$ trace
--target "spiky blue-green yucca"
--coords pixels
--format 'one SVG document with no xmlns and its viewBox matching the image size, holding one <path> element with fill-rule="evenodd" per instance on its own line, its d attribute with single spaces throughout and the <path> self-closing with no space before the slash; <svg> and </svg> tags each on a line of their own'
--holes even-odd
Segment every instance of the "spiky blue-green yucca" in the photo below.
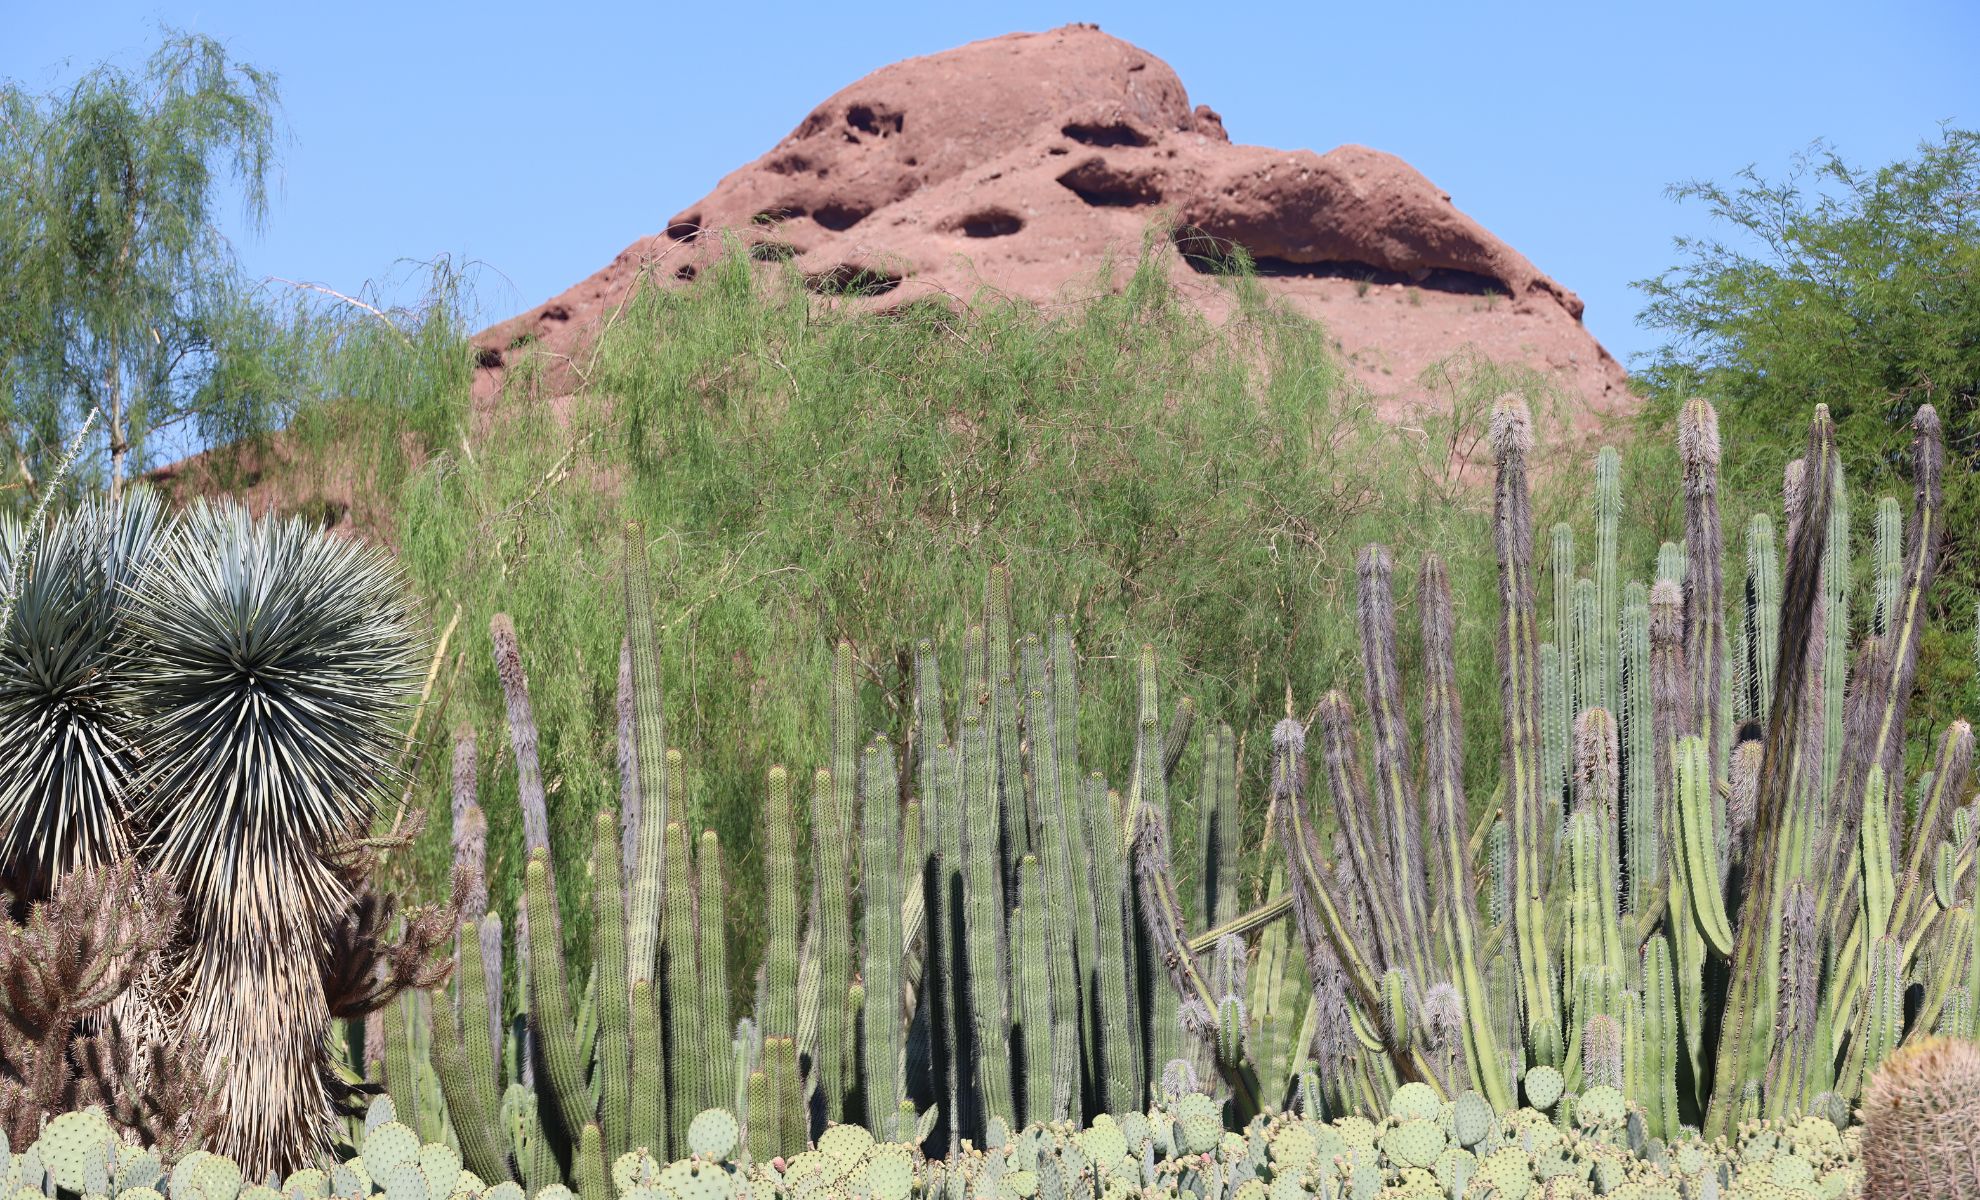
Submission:
<svg viewBox="0 0 1980 1200">
<path fill-rule="evenodd" d="M 258 1167 L 281 1164 L 273 1155 L 298 1153 L 297 1131 L 326 1128 L 331 1104 L 320 1072 L 329 1016 L 320 974 L 331 923 L 350 900 L 350 883 L 327 856 L 337 843 L 365 834 L 379 784 L 391 774 L 399 721 L 418 679 L 418 644 L 403 582 L 383 554 L 354 541 L 331 538 L 295 519 L 254 518 L 237 506 L 194 509 L 159 547 L 137 579 L 128 616 L 129 706 L 145 756 L 140 817 L 151 833 L 147 850 L 183 894 L 195 939 L 186 963 L 187 1027 L 216 1073 L 224 1065 L 227 1100 L 219 1150 Z"/>
<path fill-rule="evenodd" d="M 155 494 L 138 490 L 117 509 L 95 502 L 64 514 L 31 539 L 18 523 L 0 528 L 0 576 L 14 599 L 10 617 L 0 637 L 0 859 L 14 895 L 40 899 L 68 871 L 106 863 L 127 853 L 131 842 L 126 801 L 136 760 L 128 715 L 119 703 L 121 618 L 128 607 L 128 585 L 150 558 L 162 526 L 162 508 Z"/>
<path fill-rule="evenodd" d="M 14 602 L 0 641 L 0 872 L 17 897 L 43 896 L 64 873 L 130 856 L 167 875 L 185 903 L 186 949 L 150 999 L 171 1012 L 223 1096 L 224 1118 L 216 1146 L 260 1176 L 311 1155 L 332 1127 L 323 1048 L 331 1019 L 324 985 L 332 932 L 351 905 L 353 880 L 336 859 L 339 845 L 365 835 L 379 786 L 392 775 L 402 718 L 418 680 L 419 640 L 403 581 L 382 553 L 292 520 L 253 517 L 237 505 L 201 506 L 172 518 L 154 496 L 138 490 L 117 505 L 88 504 L 33 530 L 0 530 L 0 573 Z"/>
</svg>

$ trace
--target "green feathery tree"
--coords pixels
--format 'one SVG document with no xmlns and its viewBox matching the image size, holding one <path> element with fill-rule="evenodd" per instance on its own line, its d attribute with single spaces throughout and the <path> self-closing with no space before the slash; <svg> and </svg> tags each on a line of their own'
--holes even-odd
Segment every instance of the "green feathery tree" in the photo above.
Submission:
<svg viewBox="0 0 1980 1200">
<path fill-rule="evenodd" d="M 278 425 L 284 395 L 267 363 L 290 344 L 274 311 L 244 288 L 230 245 L 217 224 L 217 192 L 228 181 L 239 191 L 251 232 L 262 227 L 277 142 L 275 77 L 231 58 L 214 38 L 169 32 L 141 72 L 100 65 L 62 92 L 36 96 L 14 81 L 0 82 L 0 406 L 18 477 L 32 492 L 85 420 L 95 413 L 94 442 L 113 498 L 146 462 L 147 444 L 177 449 L 234 440 Z"/>
</svg>

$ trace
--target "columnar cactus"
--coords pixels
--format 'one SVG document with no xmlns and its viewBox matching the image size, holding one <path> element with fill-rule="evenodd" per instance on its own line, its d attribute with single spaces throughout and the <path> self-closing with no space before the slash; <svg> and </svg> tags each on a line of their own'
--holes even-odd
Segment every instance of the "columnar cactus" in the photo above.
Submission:
<svg viewBox="0 0 1980 1200">
<path fill-rule="evenodd" d="M 1537 666 L 1537 639 L 1532 562 L 1532 523 L 1525 459 L 1534 445 L 1530 414 L 1522 400 L 1502 397 L 1491 415 L 1489 438 L 1497 470 L 1493 520 L 1500 575 L 1499 648 L 1507 809 L 1512 838 L 1516 897 L 1513 918 L 1529 1053 L 1541 1064 L 1558 1064 L 1562 1056 L 1561 1015 L 1549 964 L 1544 909 L 1530 902 L 1546 894 L 1541 861 L 1553 839 L 1542 804 Z"/>
<path fill-rule="evenodd" d="M 835 646 L 831 676 L 830 771 L 818 773 L 811 814 L 814 905 L 816 909 L 821 993 L 826 998 L 821 1007 L 814 1089 L 822 1098 L 825 1117 L 830 1121 L 843 1120 L 852 1057 L 843 1001 L 852 983 L 852 883 L 856 877 L 854 852 L 854 814 L 860 734 L 855 660 L 852 643 L 842 640 Z"/>
<path fill-rule="evenodd" d="M 698 961 L 701 1008 L 699 1017 L 705 1063 L 703 1094 L 692 1102 L 694 1112 L 733 1104 L 736 1087 L 731 1049 L 730 987 L 727 966 L 728 935 L 726 913 L 727 889 L 720 838 L 713 829 L 703 831 L 696 856 Z"/>
<path fill-rule="evenodd" d="M 709 1041 L 702 1024 L 708 1017 L 702 990 L 694 882 L 688 835 L 680 821 L 670 821 L 665 832 L 666 897 L 661 978 L 668 1073 L 669 1146 L 680 1147 L 690 1118 L 711 1091 L 708 1078 L 712 1065 L 705 1058 Z M 666 757 L 670 777 L 683 779 L 682 755 L 671 747 Z"/>
<path fill-rule="evenodd" d="M 902 1009 L 905 944 L 901 925 L 907 873 L 895 866 L 902 861 L 902 820 L 895 759 L 889 743 L 878 737 L 863 749 L 858 778 L 862 832 L 864 902 L 863 909 L 865 1005 L 861 1028 L 865 1101 L 868 1121 L 876 1123 L 895 1114 L 904 1095 L 906 1032 Z M 907 860 L 911 870 L 918 876 L 919 864 Z"/>
</svg>

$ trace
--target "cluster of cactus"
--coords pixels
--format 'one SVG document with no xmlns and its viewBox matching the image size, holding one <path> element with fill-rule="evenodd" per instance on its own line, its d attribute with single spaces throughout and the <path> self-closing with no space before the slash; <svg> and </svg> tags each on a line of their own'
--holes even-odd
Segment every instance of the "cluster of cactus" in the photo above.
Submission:
<svg viewBox="0 0 1980 1200">
<path fill-rule="evenodd" d="M 513 942 L 521 995 L 503 996 L 505 925 L 478 886 L 465 902 L 451 992 L 403 996 L 372 1029 L 365 1054 L 406 1121 L 428 1139 L 454 1138 L 473 1171 L 539 1188 L 595 1173 L 629 1149 L 681 1154 L 690 1113 L 732 1107 L 757 1158 L 799 1154 L 827 1124 L 862 1121 L 880 1133 L 954 1149 L 1025 1122 L 1075 1119 L 1143 1104 L 1160 1078 L 1188 1081 L 1213 1072 L 1232 1082 L 1238 1120 L 1263 1102 L 1246 1046 L 1256 1038 L 1277 1044 L 1281 1096 L 1293 1078 L 1297 984 L 1281 950 L 1276 969 L 1247 972 L 1245 944 L 1229 931 L 1190 946 L 1166 848 L 1169 792 L 1195 723 L 1191 702 L 1161 713 L 1152 650 L 1142 650 L 1136 760 L 1125 797 L 1080 763 L 1076 663 L 1069 622 L 1058 618 L 1049 636 L 1012 636 L 1007 575 L 991 572 L 983 622 L 966 633 L 950 724 L 931 642 L 914 653 L 914 716 L 904 754 L 860 731 L 857 665 L 850 643 L 834 648 L 829 766 L 814 772 L 805 848 L 787 769 L 770 767 L 763 794 L 761 913 L 767 935 L 753 1016 L 733 1020 L 724 941 L 728 895 L 716 833 L 691 837 L 693 805 L 679 751 L 667 748 L 643 542 L 629 529 L 625 570 L 628 631 L 620 671 L 622 794 L 618 812 L 596 814 L 589 891 L 594 955 L 581 981 L 563 958 L 535 724 L 516 629 L 502 616 L 491 623 L 496 661 L 507 701 L 528 860 Z M 1197 794 L 1203 922 L 1239 917 L 1237 738 L 1223 726 L 1205 732 Z M 453 806 L 456 864 L 464 877 L 486 872 L 485 821 L 475 800 L 473 731 L 458 738 Z M 1194 981 L 1188 994 L 1168 987 L 1163 976 Z"/>
<path fill-rule="evenodd" d="M 1417 590 L 1423 628 L 1422 775 L 1409 757 L 1388 553 L 1372 546 L 1360 558 L 1360 613 L 1374 785 L 1370 787 L 1349 702 L 1336 692 L 1320 702 L 1317 721 L 1339 835 L 1330 864 L 1307 811 L 1303 723 L 1287 719 L 1274 734 L 1273 802 L 1314 987 L 1317 1055 L 1331 1110 L 1352 1113 L 1398 1081 L 1425 1080 L 1447 1094 L 1473 1087 L 1504 1108 L 1526 1071 L 1557 1070 L 1574 1088 L 1593 1078 L 1621 1088 L 1658 1138 L 1692 1125 L 1715 1137 L 1748 1120 L 1848 1108 L 1877 1064 L 1899 1044 L 1938 1032 L 1974 1034 L 1974 823 L 1967 790 L 1973 735 L 1963 720 L 1943 730 L 1907 820 L 1903 774 L 1905 718 L 1941 536 L 1941 428 L 1929 405 L 1914 418 L 1915 493 L 1908 528 L 1890 499 L 1877 505 L 1873 602 L 1852 655 L 1850 523 L 1827 411 L 1817 409 L 1804 456 L 1786 472 L 1787 557 L 1783 570 L 1767 517 L 1748 525 L 1744 579 L 1728 600 L 1716 495 L 1720 451 L 1713 409 L 1694 399 L 1679 414 L 1685 541 L 1662 546 L 1653 580 L 1624 582 L 1617 551 L 1622 482 L 1614 450 L 1595 461 L 1595 561 L 1583 576 L 1568 525 L 1552 530 L 1553 642 L 1541 643 L 1526 462 L 1532 439 L 1525 405 L 1510 396 L 1492 414 L 1504 771 L 1483 820 L 1470 824 L 1459 769 L 1450 594 L 1440 563 L 1426 558 Z"/>
<path fill-rule="evenodd" d="M 1743 1123 L 1732 1138 L 1707 1142 L 1691 1132 L 1669 1142 L 1655 1137 L 1612 1085 L 1595 1085 L 1570 1101 L 1550 1067 L 1534 1071 L 1545 1105 L 1498 1113 L 1474 1091 L 1443 1101 L 1424 1083 L 1405 1084 L 1385 1100 L 1383 1115 L 1326 1119 L 1294 1112 L 1257 1115 L 1238 1130 L 1226 1130 L 1218 1101 L 1201 1092 L 1166 1093 L 1145 1109 L 1011 1128 L 993 1118 L 986 1143 L 947 1157 L 930 1156 L 915 1137 L 877 1137 L 859 1124 L 829 1124 L 807 1150 L 765 1158 L 754 1153 L 731 1111 L 704 1109 L 688 1123 L 680 1158 L 668 1162 L 637 1146 L 581 1179 L 576 1192 L 559 1182 L 528 1190 L 511 1180 L 491 1182 L 467 1164 L 454 1141 L 423 1140 L 386 1096 L 374 1100 L 348 1155 L 255 1182 L 226 1156 L 197 1150 L 171 1161 L 125 1140 L 96 1109 L 58 1115 L 24 1151 L 13 1155 L 0 1135 L 0 1180 L 9 1196 L 75 1195 L 88 1200 L 557 1200 L 768 1200 L 775 1196 L 831 1200 L 988 1199 L 1007 1200 L 1362 1200 L 1507 1200 L 1607 1196 L 1628 1200 L 1699 1197 L 1832 1200 L 1863 1195 L 1862 1128 L 1840 1129 L 1825 1117 Z M 1965 1195 L 1956 1183 L 1937 1191 L 1890 1195 Z"/>
<path fill-rule="evenodd" d="M 1234 1130 L 1302 1094 L 1315 1115 L 1371 1118 L 1410 1084 L 1510 1113 L 1520 1095 L 1571 1111 L 1636 1113 L 1644 1146 L 1817 1113 L 1843 1121 L 1874 1069 L 1899 1046 L 1934 1032 L 1974 1033 L 1976 971 L 1969 727 L 1945 729 L 1907 820 L 1902 730 L 1940 538 L 1940 428 L 1929 406 L 1915 420 L 1916 495 L 1907 529 L 1893 501 L 1877 505 L 1872 601 L 1852 655 L 1850 524 L 1827 415 L 1817 410 L 1805 457 L 1788 471 L 1785 567 L 1766 518 L 1748 525 L 1744 576 L 1729 600 L 1718 524 L 1716 416 L 1699 400 L 1680 414 L 1686 540 L 1661 548 L 1653 581 L 1625 582 L 1619 561 L 1620 469 L 1613 450 L 1597 456 L 1593 569 L 1583 579 L 1568 527 L 1552 532 L 1553 642 L 1541 643 L 1526 460 L 1532 439 L 1524 405 L 1508 398 L 1493 414 L 1504 772 L 1480 820 L 1462 789 L 1451 589 L 1436 557 L 1420 568 L 1422 766 L 1410 753 L 1390 554 L 1374 545 L 1359 560 L 1359 612 L 1373 761 L 1365 765 L 1351 703 L 1329 693 L 1314 716 L 1336 826 L 1334 855 L 1323 852 L 1307 779 L 1308 724 L 1288 714 L 1271 732 L 1266 902 L 1241 912 L 1236 855 L 1238 740 L 1227 727 L 1208 729 L 1198 763 L 1197 895 L 1186 898 L 1169 852 L 1175 778 L 1196 721 L 1189 700 L 1162 711 L 1152 650 L 1139 654 L 1135 754 L 1123 792 L 1083 766 L 1071 623 L 1016 638 L 1005 575 L 992 572 L 982 623 L 965 634 L 953 699 L 943 691 L 931 642 L 913 653 L 912 722 L 901 749 L 860 729 L 858 662 L 849 643 L 833 653 L 828 766 L 816 771 L 804 825 L 784 767 L 768 771 L 762 836 L 766 946 L 753 1017 L 729 1011 L 721 842 L 694 828 L 680 755 L 666 746 L 644 544 L 629 530 L 621 694 L 622 803 L 597 817 L 591 875 L 594 962 L 581 985 L 562 956 L 536 735 L 515 629 L 494 621 L 529 854 L 515 946 L 523 994 L 504 1002 L 501 918 L 468 905 L 453 993 L 403 999 L 381 1038 L 385 1086 L 422 1134 L 452 1137 L 483 1178 L 584 1187 L 628 1151 L 681 1155 L 692 1112 L 728 1105 L 755 1159 L 800 1156 L 824 1130 L 852 1122 L 956 1156 L 1024 1126 L 1088 1120 L 1214 1081 L 1218 1120 Z M 469 747 L 456 795 L 456 849 L 469 873 L 484 863 Z"/>
</svg>

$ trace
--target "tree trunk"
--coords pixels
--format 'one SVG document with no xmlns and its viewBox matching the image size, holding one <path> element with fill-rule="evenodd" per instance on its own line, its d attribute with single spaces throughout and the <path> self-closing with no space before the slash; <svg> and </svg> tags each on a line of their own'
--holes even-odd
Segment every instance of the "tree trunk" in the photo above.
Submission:
<svg viewBox="0 0 1980 1200">
<path fill-rule="evenodd" d="M 121 373 L 117 364 L 115 340 L 113 338 L 109 364 L 106 369 L 106 387 L 108 403 L 108 439 L 111 473 L 109 496 L 113 506 L 119 503 L 122 496 L 125 461 L 130 447 L 126 437 L 121 386 Z"/>
</svg>

